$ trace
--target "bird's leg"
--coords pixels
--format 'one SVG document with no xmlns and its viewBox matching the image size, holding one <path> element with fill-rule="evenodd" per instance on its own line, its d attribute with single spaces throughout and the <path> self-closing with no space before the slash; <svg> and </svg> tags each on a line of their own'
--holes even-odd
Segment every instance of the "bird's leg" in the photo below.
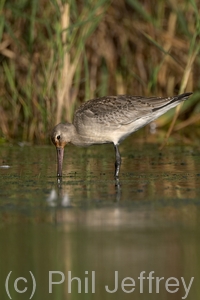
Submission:
<svg viewBox="0 0 200 300">
<path fill-rule="evenodd" d="M 120 182 L 118 177 L 115 177 L 115 184 L 116 198 L 116 202 L 119 202 L 121 198 L 121 187 Z"/>
<path fill-rule="evenodd" d="M 115 149 L 115 154 L 116 158 L 115 163 L 115 178 L 119 176 L 120 167 L 121 163 L 121 158 L 120 153 L 118 147 L 118 145 L 114 145 Z"/>
</svg>

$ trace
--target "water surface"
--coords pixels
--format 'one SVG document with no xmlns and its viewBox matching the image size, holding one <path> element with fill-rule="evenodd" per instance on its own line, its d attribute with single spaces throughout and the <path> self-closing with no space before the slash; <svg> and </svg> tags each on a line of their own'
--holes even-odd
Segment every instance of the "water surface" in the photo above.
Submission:
<svg viewBox="0 0 200 300">
<path fill-rule="evenodd" d="M 123 161 L 119 182 L 114 181 L 114 151 L 112 145 L 94 146 L 87 148 L 77 148 L 69 145 L 65 151 L 63 180 L 58 182 L 56 176 L 56 154 L 53 146 L 39 147 L 23 147 L 15 146 L 1 147 L 0 152 L 0 174 L 0 251 L 1 258 L 0 277 L 0 299 L 8 299 L 4 286 L 7 275 L 12 271 L 9 282 L 10 295 L 14 299 L 29 299 L 32 291 L 31 271 L 35 278 L 37 286 L 33 299 L 102 299 L 183 299 L 186 294 L 181 277 L 185 280 L 187 287 L 192 277 L 194 278 L 186 299 L 200 299 L 199 285 L 200 271 L 200 244 L 199 240 L 200 226 L 200 154 L 199 150 L 191 147 L 167 147 L 159 152 L 157 145 L 136 145 L 129 140 L 120 146 Z M 132 277 L 124 282 L 131 284 L 135 279 L 135 290 L 129 293 L 122 290 L 121 283 L 125 277 Z M 59 282 L 64 274 L 66 280 L 61 284 L 52 284 L 52 294 L 49 290 L 49 271 L 62 272 L 53 275 L 52 280 Z M 143 292 L 140 286 L 141 282 L 138 278 L 143 270 L 145 278 L 152 272 L 152 292 L 147 279 L 143 279 Z M 177 286 L 170 286 L 171 291 L 178 290 L 173 293 L 167 292 L 165 284 L 169 277 L 175 277 Z M 81 278 L 81 293 L 78 293 L 78 280 L 73 280 L 71 293 L 69 293 L 69 271 L 71 276 Z M 18 286 L 19 290 L 28 289 L 25 293 L 17 293 L 14 287 L 14 282 L 17 277 L 25 277 L 28 282 L 19 279 Z M 110 293 L 105 289 L 114 290 L 116 271 L 119 284 L 116 292 Z M 156 278 L 165 277 L 160 282 L 159 289 L 156 293 Z M 125 286 L 126 291 L 133 289 L 133 286 Z M 88 294 L 86 285 L 88 279 Z M 91 277 L 95 273 L 95 280 Z"/>
</svg>

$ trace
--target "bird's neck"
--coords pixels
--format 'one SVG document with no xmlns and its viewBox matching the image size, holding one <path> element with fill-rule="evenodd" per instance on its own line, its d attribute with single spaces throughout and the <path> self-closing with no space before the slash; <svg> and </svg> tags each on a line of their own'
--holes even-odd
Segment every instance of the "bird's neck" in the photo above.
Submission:
<svg viewBox="0 0 200 300">
<path fill-rule="evenodd" d="M 77 146 L 88 146 L 93 144 L 93 142 L 91 138 L 89 137 L 80 135 L 77 131 L 75 126 L 72 123 L 73 133 L 71 137 L 71 143 Z"/>
</svg>

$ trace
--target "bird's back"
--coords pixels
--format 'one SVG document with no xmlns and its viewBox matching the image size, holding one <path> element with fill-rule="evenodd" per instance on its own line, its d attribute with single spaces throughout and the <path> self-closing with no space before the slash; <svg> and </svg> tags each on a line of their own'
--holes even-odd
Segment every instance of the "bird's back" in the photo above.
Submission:
<svg viewBox="0 0 200 300">
<path fill-rule="evenodd" d="M 179 102 L 183 101 L 189 97 L 192 93 L 186 93 L 181 95 L 173 97 L 151 97 L 147 98 L 140 96 L 118 95 L 120 96 L 108 96 L 90 100 L 86 102 L 77 109 L 74 116 L 74 124 L 78 133 L 84 136 L 94 136 L 94 137 L 107 140 L 108 139 L 112 141 L 111 139 L 120 140 L 121 136 L 125 138 L 126 136 L 152 121 L 164 113 L 171 108 L 176 106 Z"/>
</svg>

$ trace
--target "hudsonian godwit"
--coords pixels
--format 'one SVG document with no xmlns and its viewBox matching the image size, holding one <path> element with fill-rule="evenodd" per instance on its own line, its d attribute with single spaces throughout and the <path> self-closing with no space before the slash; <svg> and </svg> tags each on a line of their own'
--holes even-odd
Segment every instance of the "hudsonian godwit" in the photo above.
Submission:
<svg viewBox="0 0 200 300">
<path fill-rule="evenodd" d="M 121 158 L 118 146 L 125 138 L 142 127 L 151 122 L 172 108 L 176 106 L 181 102 L 189 98 L 192 93 L 185 93 L 180 95 L 171 97 L 149 97 L 121 95 L 117 96 L 107 96 L 87 101 L 76 110 L 73 123 L 61 123 L 55 126 L 51 134 L 51 139 L 57 150 L 57 176 L 62 176 L 62 166 L 63 162 L 64 148 L 67 143 L 71 143 L 77 146 L 87 146 L 95 144 L 113 143 L 115 151 L 115 177 L 118 177 L 121 163 Z"/>
</svg>

